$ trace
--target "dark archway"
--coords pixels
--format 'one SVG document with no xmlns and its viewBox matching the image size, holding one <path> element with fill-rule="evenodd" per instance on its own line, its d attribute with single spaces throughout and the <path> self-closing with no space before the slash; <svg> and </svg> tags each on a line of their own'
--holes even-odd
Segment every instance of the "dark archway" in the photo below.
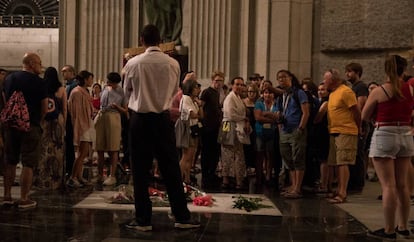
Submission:
<svg viewBox="0 0 414 242">
<path fill-rule="evenodd" d="M 35 27 L 39 28 L 44 27 L 48 28 L 52 27 L 58 27 L 59 11 L 59 0 L 18 0 L 20 1 L 12 0 L 0 0 L 0 27 Z"/>
</svg>

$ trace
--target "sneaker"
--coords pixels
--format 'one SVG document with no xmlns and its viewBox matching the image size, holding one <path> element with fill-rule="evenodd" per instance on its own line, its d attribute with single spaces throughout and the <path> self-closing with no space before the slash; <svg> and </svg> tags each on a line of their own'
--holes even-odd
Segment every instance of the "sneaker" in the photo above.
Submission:
<svg viewBox="0 0 414 242">
<path fill-rule="evenodd" d="M 21 209 L 26 209 L 35 208 L 37 206 L 37 202 L 29 199 L 27 200 L 20 200 L 18 204 L 18 208 Z"/>
<path fill-rule="evenodd" d="M 389 240 L 391 241 L 396 240 L 396 233 L 387 234 L 384 229 L 378 229 L 380 230 L 373 231 L 369 231 L 367 235 L 369 237 L 371 237 L 385 240 Z"/>
<path fill-rule="evenodd" d="M 13 206 L 15 204 L 15 200 L 14 202 L 13 200 L 10 196 L 10 198 L 4 198 L 1 204 L 3 206 Z"/>
<path fill-rule="evenodd" d="M 116 184 L 117 182 L 116 178 L 111 176 L 109 176 L 103 183 L 103 185 L 107 186 L 111 186 Z"/>
<path fill-rule="evenodd" d="M 410 231 L 408 229 L 404 230 L 399 230 L 398 227 L 398 225 L 395 230 L 396 233 L 400 236 L 405 237 L 403 238 L 408 238 L 410 235 Z"/>
<path fill-rule="evenodd" d="M 78 179 L 79 183 L 84 186 L 87 186 L 92 184 L 86 179 L 82 177 L 81 177 L 79 178 Z"/>
<path fill-rule="evenodd" d="M 198 221 L 188 220 L 186 221 L 177 221 L 174 223 L 174 227 L 180 229 L 186 229 L 199 228 L 201 226 L 199 222 Z"/>
<path fill-rule="evenodd" d="M 135 220 L 134 220 L 124 226 L 129 229 L 133 229 L 139 231 L 145 232 L 153 230 L 152 229 L 152 225 L 146 225 L 140 224 Z"/>
<path fill-rule="evenodd" d="M 71 188 L 78 188 L 84 186 L 76 179 L 71 178 L 67 181 L 66 185 Z"/>
</svg>

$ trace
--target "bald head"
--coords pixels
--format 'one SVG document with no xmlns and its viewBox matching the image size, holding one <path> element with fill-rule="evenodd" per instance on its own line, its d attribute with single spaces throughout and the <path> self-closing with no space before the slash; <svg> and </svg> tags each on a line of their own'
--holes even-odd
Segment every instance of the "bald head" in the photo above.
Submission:
<svg viewBox="0 0 414 242">
<path fill-rule="evenodd" d="M 39 74 L 41 73 L 42 69 L 42 65 L 40 57 L 36 53 L 32 53 L 28 52 L 30 53 L 25 53 L 22 63 L 23 63 L 23 69 L 26 71 L 31 72 L 38 75 Z"/>
<path fill-rule="evenodd" d="M 328 90 L 331 91 L 335 90 L 343 81 L 342 81 L 338 70 L 336 69 L 330 69 L 324 73 L 324 82 Z"/>
</svg>

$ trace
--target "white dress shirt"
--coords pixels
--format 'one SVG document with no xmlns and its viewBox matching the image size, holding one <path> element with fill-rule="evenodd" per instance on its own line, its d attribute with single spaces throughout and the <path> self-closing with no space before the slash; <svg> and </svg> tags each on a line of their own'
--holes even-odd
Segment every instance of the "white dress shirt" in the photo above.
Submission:
<svg viewBox="0 0 414 242">
<path fill-rule="evenodd" d="M 160 113 L 169 109 L 173 98 L 179 87 L 180 68 L 178 62 L 174 59 L 161 51 L 159 47 L 153 46 L 147 48 L 145 52 L 130 59 L 124 67 L 125 80 L 124 81 L 124 88 L 125 94 L 128 100 L 128 108 L 139 113 L 148 113 L 152 112 L 156 113 Z"/>
</svg>

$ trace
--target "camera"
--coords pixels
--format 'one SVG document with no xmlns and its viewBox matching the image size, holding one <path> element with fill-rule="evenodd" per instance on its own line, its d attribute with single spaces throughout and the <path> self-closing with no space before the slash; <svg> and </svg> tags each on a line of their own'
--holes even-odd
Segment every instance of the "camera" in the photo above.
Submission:
<svg viewBox="0 0 414 242">
<path fill-rule="evenodd" d="M 286 120 L 284 115 L 282 114 L 280 114 L 276 121 L 278 125 L 279 124 L 284 124 Z"/>
</svg>

